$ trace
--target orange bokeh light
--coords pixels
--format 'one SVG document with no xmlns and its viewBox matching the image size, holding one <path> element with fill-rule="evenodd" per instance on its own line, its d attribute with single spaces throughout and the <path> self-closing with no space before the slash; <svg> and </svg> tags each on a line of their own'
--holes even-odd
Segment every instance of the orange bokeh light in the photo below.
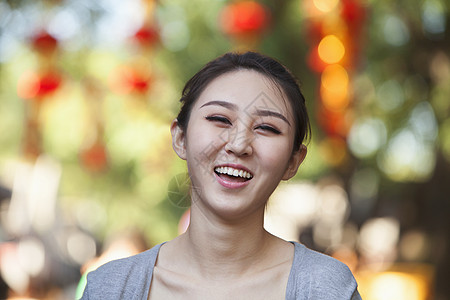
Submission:
<svg viewBox="0 0 450 300">
<path fill-rule="evenodd" d="M 340 92 L 344 90 L 347 90 L 349 81 L 349 77 L 347 72 L 345 68 L 338 64 L 334 64 L 326 67 L 322 74 L 321 79 L 322 85 L 326 88 L 332 91 L 336 92 Z"/>
<path fill-rule="evenodd" d="M 348 89 L 349 77 L 347 72 L 345 68 L 338 64 L 334 64 L 326 67 L 322 74 L 321 79 L 322 85 L 326 88 L 332 91 L 337 92 L 341 92 Z"/>
<path fill-rule="evenodd" d="M 322 100 L 323 105 L 328 109 L 332 111 L 338 111 L 344 109 L 348 106 L 350 102 L 350 98 L 346 90 L 343 90 L 339 93 L 335 93 L 329 90 L 328 90 L 322 86 L 320 92 Z"/>
<path fill-rule="evenodd" d="M 337 63 L 344 57 L 345 53 L 345 48 L 342 42 L 334 35 L 326 35 L 320 42 L 318 48 L 319 57 L 325 62 L 329 64 L 333 64 Z"/>
<path fill-rule="evenodd" d="M 431 266 L 424 264 L 402 264 L 396 263 L 386 271 L 380 272 L 366 268 L 358 271 L 356 277 L 358 281 L 358 288 L 363 299 L 367 300 L 384 299 L 388 300 L 392 299 L 399 300 L 419 300 L 432 299 L 432 285 L 434 270 Z"/>
<path fill-rule="evenodd" d="M 345 109 L 348 105 L 350 101 L 349 88 L 349 77 L 347 71 L 341 66 L 337 64 L 326 67 L 322 74 L 321 78 L 321 82 L 320 93 L 323 104 L 327 109 L 335 111 Z"/>
<path fill-rule="evenodd" d="M 342 137 L 336 136 L 328 137 L 321 141 L 319 145 L 319 150 L 322 155 L 323 159 L 329 164 L 333 166 L 338 166 L 342 164 L 346 160 L 347 156 L 347 150 L 346 141 Z"/>
<path fill-rule="evenodd" d="M 313 0 L 314 6 L 319 10 L 325 13 L 329 12 L 336 8 L 338 3 L 339 3 L 339 0 Z"/>
</svg>

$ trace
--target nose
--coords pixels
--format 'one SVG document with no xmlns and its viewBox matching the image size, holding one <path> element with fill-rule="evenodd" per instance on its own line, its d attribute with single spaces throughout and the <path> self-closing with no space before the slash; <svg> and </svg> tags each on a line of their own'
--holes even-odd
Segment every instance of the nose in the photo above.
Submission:
<svg viewBox="0 0 450 300">
<path fill-rule="evenodd" d="M 227 153 L 232 153 L 237 156 L 250 155 L 253 153 L 253 145 L 254 136 L 249 129 L 245 126 L 235 126 L 232 130 L 228 131 L 225 137 L 226 139 L 225 149 Z"/>
</svg>

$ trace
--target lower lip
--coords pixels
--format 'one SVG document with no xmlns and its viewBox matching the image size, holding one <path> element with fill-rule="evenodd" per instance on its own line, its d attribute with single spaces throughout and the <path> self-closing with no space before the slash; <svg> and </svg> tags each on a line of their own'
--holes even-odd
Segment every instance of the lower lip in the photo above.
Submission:
<svg viewBox="0 0 450 300">
<path fill-rule="evenodd" d="M 223 186 L 230 189 L 236 189 L 241 188 L 249 184 L 250 182 L 250 180 L 249 180 L 242 182 L 238 182 L 228 181 L 222 178 L 215 173 L 214 174 L 218 182 Z"/>
</svg>

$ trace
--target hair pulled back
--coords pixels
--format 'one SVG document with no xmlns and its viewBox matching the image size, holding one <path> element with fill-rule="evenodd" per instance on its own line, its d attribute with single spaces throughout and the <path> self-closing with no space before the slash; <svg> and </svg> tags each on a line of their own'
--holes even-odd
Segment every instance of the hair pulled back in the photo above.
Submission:
<svg viewBox="0 0 450 300">
<path fill-rule="evenodd" d="M 299 149 L 304 140 L 309 138 L 311 134 L 311 130 L 304 97 L 295 78 L 287 68 L 277 61 L 267 56 L 253 52 L 247 52 L 242 54 L 236 53 L 227 53 L 209 62 L 187 82 L 182 92 L 182 96 L 180 100 L 182 106 L 177 118 L 180 128 L 186 132 L 191 111 L 194 104 L 208 84 L 215 79 L 223 74 L 243 69 L 252 70 L 256 71 L 272 80 L 276 85 L 284 94 L 290 103 L 295 122 L 295 126 L 294 151 Z"/>
</svg>

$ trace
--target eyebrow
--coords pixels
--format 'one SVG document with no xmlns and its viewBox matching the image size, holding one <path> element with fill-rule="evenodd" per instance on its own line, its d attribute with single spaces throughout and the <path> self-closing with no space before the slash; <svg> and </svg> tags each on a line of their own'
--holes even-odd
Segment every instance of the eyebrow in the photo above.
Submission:
<svg viewBox="0 0 450 300">
<path fill-rule="evenodd" d="M 204 104 L 199 108 L 201 108 L 206 106 L 215 105 L 221 106 L 234 111 L 238 110 L 238 106 L 233 103 L 227 102 L 228 101 L 212 100 L 214 101 L 210 101 Z"/>
<path fill-rule="evenodd" d="M 282 120 L 288 124 L 290 127 L 291 125 L 285 116 L 280 113 L 274 111 L 268 110 L 262 109 L 264 110 L 258 109 L 257 109 L 255 113 L 255 115 L 260 116 L 269 116 L 278 118 Z M 230 110 L 236 111 L 238 110 L 238 106 L 236 104 L 225 101 L 218 100 L 214 100 L 206 103 L 201 106 L 200 108 L 207 106 L 214 105 L 221 106 L 226 108 Z"/>
<path fill-rule="evenodd" d="M 256 113 L 254 113 L 258 116 L 270 116 L 278 118 L 284 121 L 290 126 L 292 126 L 291 125 L 285 116 L 280 113 L 274 111 L 268 110 L 256 110 Z"/>
</svg>

